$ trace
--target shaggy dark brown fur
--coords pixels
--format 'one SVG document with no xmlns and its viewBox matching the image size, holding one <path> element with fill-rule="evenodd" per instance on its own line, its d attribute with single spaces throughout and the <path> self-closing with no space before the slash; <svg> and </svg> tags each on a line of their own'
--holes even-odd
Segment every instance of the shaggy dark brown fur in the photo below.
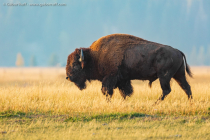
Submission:
<svg viewBox="0 0 210 140">
<path fill-rule="evenodd" d="M 68 79 L 76 84 L 80 89 L 84 89 L 86 87 L 85 82 L 87 80 L 97 80 L 102 81 L 102 90 L 103 94 L 107 96 L 107 98 L 111 98 L 114 88 L 119 88 L 121 94 L 123 98 L 131 95 L 133 91 L 130 80 L 138 79 L 139 80 L 150 80 L 149 85 L 151 86 L 153 81 L 159 78 L 161 86 L 163 93 L 159 100 L 164 100 L 165 96 L 169 94 L 171 90 L 170 86 L 170 82 L 171 78 L 175 79 L 187 94 L 189 99 L 193 98 L 192 97 L 190 86 L 186 80 L 185 75 L 185 69 L 190 76 L 192 76 L 189 66 L 187 64 L 185 56 L 182 52 L 169 46 L 156 43 L 145 40 L 131 35 L 123 34 L 113 34 L 101 38 L 94 42 L 92 44 L 89 48 L 83 48 L 77 49 L 72 53 L 68 57 L 66 68 L 66 74 Z M 79 61 L 81 50 L 82 49 L 84 53 L 84 61 L 81 62 Z M 85 67 L 83 69 L 81 65 Z M 185 60 L 186 68 L 184 62 Z"/>
</svg>

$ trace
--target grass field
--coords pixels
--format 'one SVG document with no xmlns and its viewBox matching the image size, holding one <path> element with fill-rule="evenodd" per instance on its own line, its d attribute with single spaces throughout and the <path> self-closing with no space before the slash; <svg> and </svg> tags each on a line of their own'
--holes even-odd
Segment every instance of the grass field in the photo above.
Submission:
<svg viewBox="0 0 210 140">
<path fill-rule="evenodd" d="M 86 90 L 80 91 L 76 86 L 65 79 L 65 68 L 0 68 L 0 139 L 210 139 L 210 67 L 191 67 L 194 74 L 194 78 L 187 78 L 191 86 L 193 97 L 193 101 L 189 103 L 187 96 L 174 80 L 170 81 L 172 90 L 165 100 L 158 105 L 153 106 L 154 102 L 158 99 L 162 92 L 158 80 L 154 82 L 151 89 L 148 87 L 148 81 L 131 81 L 134 88 L 134 93 L 131 97 L 124 101 L 116 88 L 110 104 L 105 100 L 105 96 L 101 92 L 101 83 L 97 81 L 89 82 Z"/>
</svg>

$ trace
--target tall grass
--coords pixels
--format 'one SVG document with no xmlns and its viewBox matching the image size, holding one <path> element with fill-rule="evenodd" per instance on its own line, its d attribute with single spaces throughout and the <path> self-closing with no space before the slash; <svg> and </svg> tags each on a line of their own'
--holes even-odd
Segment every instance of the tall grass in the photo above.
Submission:
<svg viewBox="0 0 210 140">
<path fill-rule="evenodd" d="M 105 99 L 105 97 L 101 92 L 101 82 L 95 81 L 88 83 L 87 89 L 81 91 L 72 83 L 66 80 L 65 79 L 65 68 L 0 68 L 0 111 L 3 115 L 6 112 L 40 113 L 63 114 L 75 115 L 82 114 L 91 114 L 118 113 L 122 113 L 137 112 L 149 115 L 161 114 L 166 115 L 205 115 L 210 114 L 210 68 L 193 68 L 194 78 L 187 78 L 191 86 L 193 97 L 193 102 L 189 102 L 185 93 L 173 79 L 171 82 L 171 92 L 165 99 L 165 100 L 158 105 L 153 106 L 154 102 L 162 95 L 162 91 L 158 80 L 154 82 L 151 89 L 148 87 L 148 81 L 132 81 L 134 92 L 132 96 L 126 100 L 123 100 L 117 88 L 114 90 L 114 94 L 109 104 Z"/>
</svg>

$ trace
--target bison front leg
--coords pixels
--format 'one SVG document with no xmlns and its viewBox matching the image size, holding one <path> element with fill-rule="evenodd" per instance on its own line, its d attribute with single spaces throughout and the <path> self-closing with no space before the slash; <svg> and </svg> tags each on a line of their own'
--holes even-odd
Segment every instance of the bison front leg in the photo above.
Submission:
<svg viewBox="0 0 210 140">
<path fill-rule="evenodd" d="M 102 81 L 102 89 L 101 89 L 103 94 L 106 96 L 107 101 L 110 101 L 113 94 L 113 90 L 117 82 L 117 76 L 113 76 L 112 75 L 104 77 L 104 79 Z"/>
<path fill-rule="evenodd" d="M 118 87 L 121 95 L 125 100 L 127 96 L 131 96 L 133 92 L 133 88 L 131 84 L 131 81 L 129 80 L 127 81 L 122 81 L 117 84 Z"/>
<path fill-rule="evenodd" d="M 111 100 L 111 98 L 113 94 L 113 89 L 107 89 L 107 87 L 103 87 L 102 85 L 102 89 L 101 89 L 104 96 L 105 94 L 107 102 L 110 102 Z"/>
</svg>

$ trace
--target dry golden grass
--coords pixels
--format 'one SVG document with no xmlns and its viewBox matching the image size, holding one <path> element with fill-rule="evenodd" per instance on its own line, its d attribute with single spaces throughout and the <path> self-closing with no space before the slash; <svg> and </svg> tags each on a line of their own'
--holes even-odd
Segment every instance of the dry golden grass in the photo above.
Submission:
<svg viewBox="0 0 210 140">
<path fill-rule="evenodd" d="M 172 91 L 160 105 L 152 106 L 162 93 L 158 80 L 154 82 L 151 89 L 148 86 L 148 81 L 132 81 L 134 89 L 133 95 L 125 101 L 123 100 L 119 93 L 118 89 L 115 90 L 111 103 L 108 104 L 101 92 L 101 82 L 95 81 L 88 83 L 87 89 L 80 91 L 76 86 L 65 79 L 65 68 L 1 68 L 0 83 L 0 108 L 1 112 L 13 111 L 17 112 L 18 111 L 28 113 L 30 112 L 35 113 L 45 113 L 49 112 L 55 114 L 73 114 L 82 113 L 93 114 L 121 112 L 138 112 L 150 115 L 158 114 L 177 115 L 206 115 L 209 113 L 210 101 L 210 68 L 208 67 L 198 68 L 196 67 L 191 69 L 194 74 L 194 79 L 188 77 L 188 80 L 191 86 L 194 99 L 192 103 L 188 102 L 187 96 L 184 92 L 174 80 L 171 81 L 171 85 Z"/>
<path fill-rule="evenodd" d="M 166 99 L 158 105 L 152 106 L 162 93 L 158 80 L 154 82 L 151 90 L 148 86 L 148 81 L 132 81 L 134 92 L 131 97 L 124 101 L 120 95 L 118 90 L 116 89 L 113 97 L 110 103 L 105 100 L 105 96 L 101 92 L 101 83 L 96 81 L 88 83 L 87 89 L 80 91 L 76 86 L 65 79 L 65 68 L 0 68 L 0 139 L 90 139 L 178 139 L 210 139 L 210 101 L 210 67 L 193 67 L 191 71 L 195 74 L 193 79 L 188 77 L 188 80 L 191 86 L 194 99 L 193 102 L 189 102 L 185 93 L 173 79 L 171 82 L 172 91 Z M 79 119 L 84 116 L 88 117 L 84 119 L 92 118 L 87 121 Z M 133 117 L 126 117 L 123 113 L 128 115 L 134 113 Z M 98 116 L 98 119 L 93 115 Z"/>
</svg>

